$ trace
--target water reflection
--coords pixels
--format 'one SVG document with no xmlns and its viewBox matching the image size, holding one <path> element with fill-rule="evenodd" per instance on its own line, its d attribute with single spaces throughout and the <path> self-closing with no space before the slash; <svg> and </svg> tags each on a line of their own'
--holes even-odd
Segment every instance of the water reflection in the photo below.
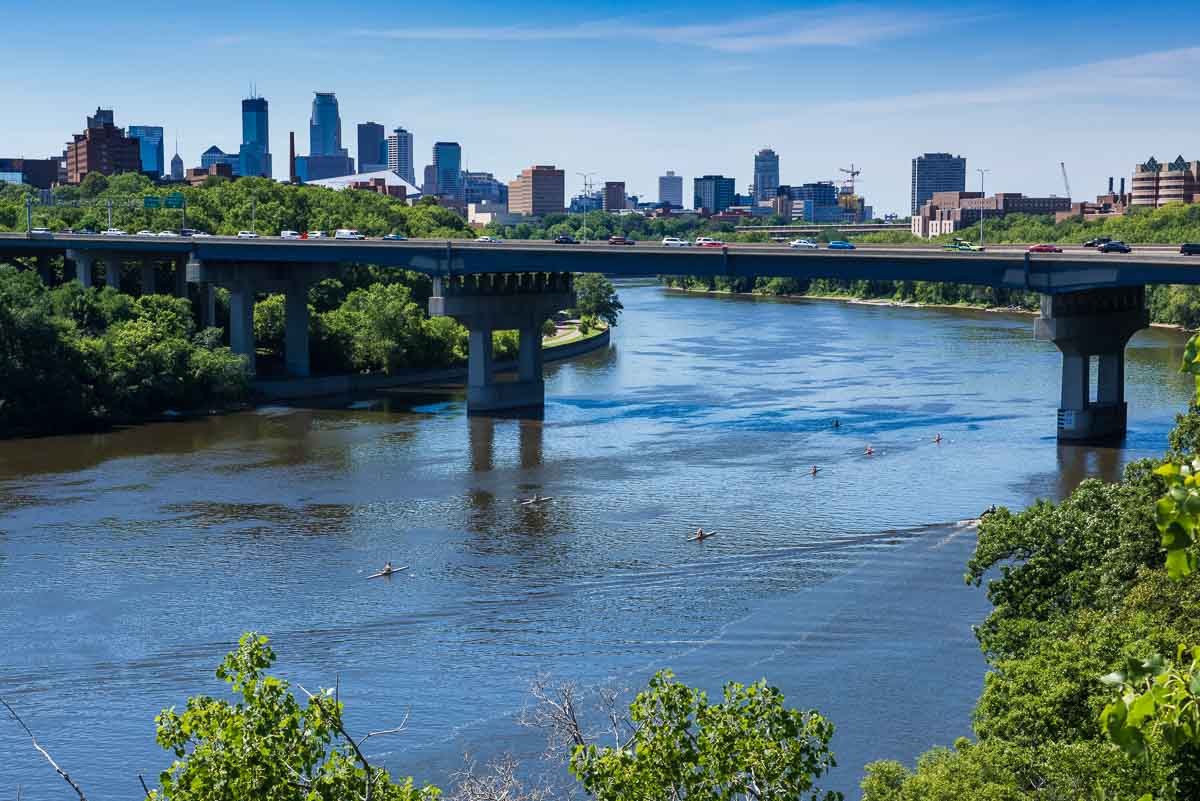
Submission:
<svg viewBox="0 0 1200 801">
<path fill-rule="evenodd" d="M 1057 462 L 1055 498 L 1066 498 L 1084 479 L 1095 478 L 1105 482 L 1115 482 L 1120 480 L 1128 460 L 1123 448 L 1115 446 L 1109 447 L 1086 445 L 1059 444 L 1057 448 Z"/>
</svg>

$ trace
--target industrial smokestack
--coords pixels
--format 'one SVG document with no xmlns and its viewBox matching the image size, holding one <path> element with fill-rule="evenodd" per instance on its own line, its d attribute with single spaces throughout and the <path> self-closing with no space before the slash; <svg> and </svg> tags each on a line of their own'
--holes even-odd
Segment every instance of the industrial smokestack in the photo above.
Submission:
<svg viewBox="0 0 1200 801">
<path fill-rule="evenodd" d="M 295 137 L 294 131 L 289 132 L 289 181 L 295 184 L 297 180 L 296 171 Z"/>
<path fill-rule="evenodd" d="M 1108 179 L 1108 194 L 1112 194 L 1114 190 L 1114 177 L 1110 176 Z"/>
<path fill-rule="evenodd" d="M 1126 180 L 1125 177 L 1122 177 L 1120 183 L 1120 193 L 1122 197 L 1125 195 Z"/>
</svg>

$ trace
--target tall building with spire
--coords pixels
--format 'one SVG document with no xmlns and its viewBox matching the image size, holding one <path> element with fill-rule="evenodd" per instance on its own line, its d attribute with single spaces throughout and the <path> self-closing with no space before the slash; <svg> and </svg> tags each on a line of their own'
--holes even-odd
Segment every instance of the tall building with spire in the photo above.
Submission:
<svg viewBox="0 0 1200 801">
<path fill-rule="evenodd" d="M 242 176 L 254 176 L 273 177 L 272 163 L 269 146 L 268 101 L 264 98 L 256 96 L 252 93 L 251 97 L 243 99 L 241 107 L 242 115 L 242 141 L 239 151 L 239 171 Z"/>
<path fill-rule="evenodd" d="M 354 160 L 348 156 L 348 151 L 341 145 L 341 124 L 338 103 L 335 93 L 315 92 L 310 119 L 310 151 L 308 156 L 296 158 L 296 170 L 299 180 L 309 181 L 354 174 Z"/>
</svg>

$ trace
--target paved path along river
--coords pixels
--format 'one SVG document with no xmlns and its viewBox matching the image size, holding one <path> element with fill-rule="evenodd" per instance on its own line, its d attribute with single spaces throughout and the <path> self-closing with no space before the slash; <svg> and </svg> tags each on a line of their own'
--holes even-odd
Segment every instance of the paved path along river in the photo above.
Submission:
<svg viewBox="0 0 1200 801">
<path fill-rule="evenodd" d="M 1143 331 L 1129 348 L 1130 435 L 1123 450 L 1057 447 L 1053 434 L 1060 359 L 1052 345 L 1032 339 L 1032 318 L 986 313 L 687 296 L 632 284 L 621 289 L 627 310 L 610 350 L 548 369 L 545 421 L 467 419 L 460 395 L 403 392 L 338 408 L 266 408 L 224 417 L 144 426 L 98 435 L 0 443 L 0 690 L 97 801 L 135 798 L 138 771 L 152 778 L 171 761 L 153 742 L 153 715 L 197 692 L 221 692 L 212 669 L 244 629 L 267 632 L 281 656 L 277 671 L 310 687 L 339 679 L 353 729 L 379 729 L 410 713 L 407 733 L 371 746 L 389 768 L 442 784 L 464 754 L 534 753 L 541 744 L 514 722 L 538 673 L 600 685 L 639 686 L 659 667 L 715 692 L 724 680 L 770 679 L 798 706 L 819 708 L 837 724 L 838 769 L 829 786 L 854 792 L 864 761 L 890 756 L 908 761 L 925 748 L 967 734 L 984 667 L 969 629 L 987 612 L 983 593 L 960 580 L 975 537 L 967 521 L 991 503 L 1023 506 L 1039 496 L 1059 496 L 1086 475 L 1116 476 L 1126 460 L 1161 453 L 1174 416 L 1187 402 L 1189 383 L 1174 372 L 1183 338 L 1174 332 Z M 8 720 L 0 720 L 0 797 L 61 798 L 66 789 Z M 387 559 L 412 568 L 391 580 L 364 580 Z M 685 539 L 698 524 L 721 533 L 703 544 Z M 554 500 L 534 509 L 515 503 L 535 491 Z"/>
</svg>

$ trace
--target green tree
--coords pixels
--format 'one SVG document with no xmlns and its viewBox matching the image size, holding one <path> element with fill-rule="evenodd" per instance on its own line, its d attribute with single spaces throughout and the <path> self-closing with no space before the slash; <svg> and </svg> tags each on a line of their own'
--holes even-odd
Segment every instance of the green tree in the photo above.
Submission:
<svg viewBox="0 0 1200 801">
<path fill-rule="evenodd" d="M 441 793 L 432 785 L 416 789 L 411 778 L 396 783 L 386 770 L 369 763 L 360 746 L 371 734 L 355 740 L 344 725 L 344 706 L 332 690 L 320 689 L 303 703 L 290 692 L 290 683 L 266 673 L 276 658 L 265 637 L 247 632 L 215 671 L 218 679 L 224 680 L 236 701 L 200 696 L 190 698 L 182 714 L 167 708 L 156 719 L 158 745 L 175 756 L 173 764 L 159 775 L 160 788 L 151 792 L 150 799 L 166 801 L 234 801 L 242 798 L 269 801 L 434 801 Z"/>
<path fill-rule="evenodd" d="M 783 694 L 763 681 L 750 685 L 726 684 L 722 703 L 709 703 L 705 694 L 678 682 L 668 670 L 657 674 L 629 706 L 633 735 L 618 747 L 578 745 L 571 759 L 571 769 L 586 791 L 598 801 L 678 801 L 685 798 L 695 801 L 793 801 L 797 799 L 841 799 L 839 792 L 821 793 L 815 783 L 836 764 L 828 746 L 834 727 L 817 713 L 785 708 Z"/>
<path fill-rule="evenodd" d="M 609 326 L 615 326 L 623 306 L 611 281 L 600 273 L 582 273 L 575 276 L 574 285 L 577 298 L 577 308 L 580 314 L 594 317 L 604 320 Z"/>
</svg>

